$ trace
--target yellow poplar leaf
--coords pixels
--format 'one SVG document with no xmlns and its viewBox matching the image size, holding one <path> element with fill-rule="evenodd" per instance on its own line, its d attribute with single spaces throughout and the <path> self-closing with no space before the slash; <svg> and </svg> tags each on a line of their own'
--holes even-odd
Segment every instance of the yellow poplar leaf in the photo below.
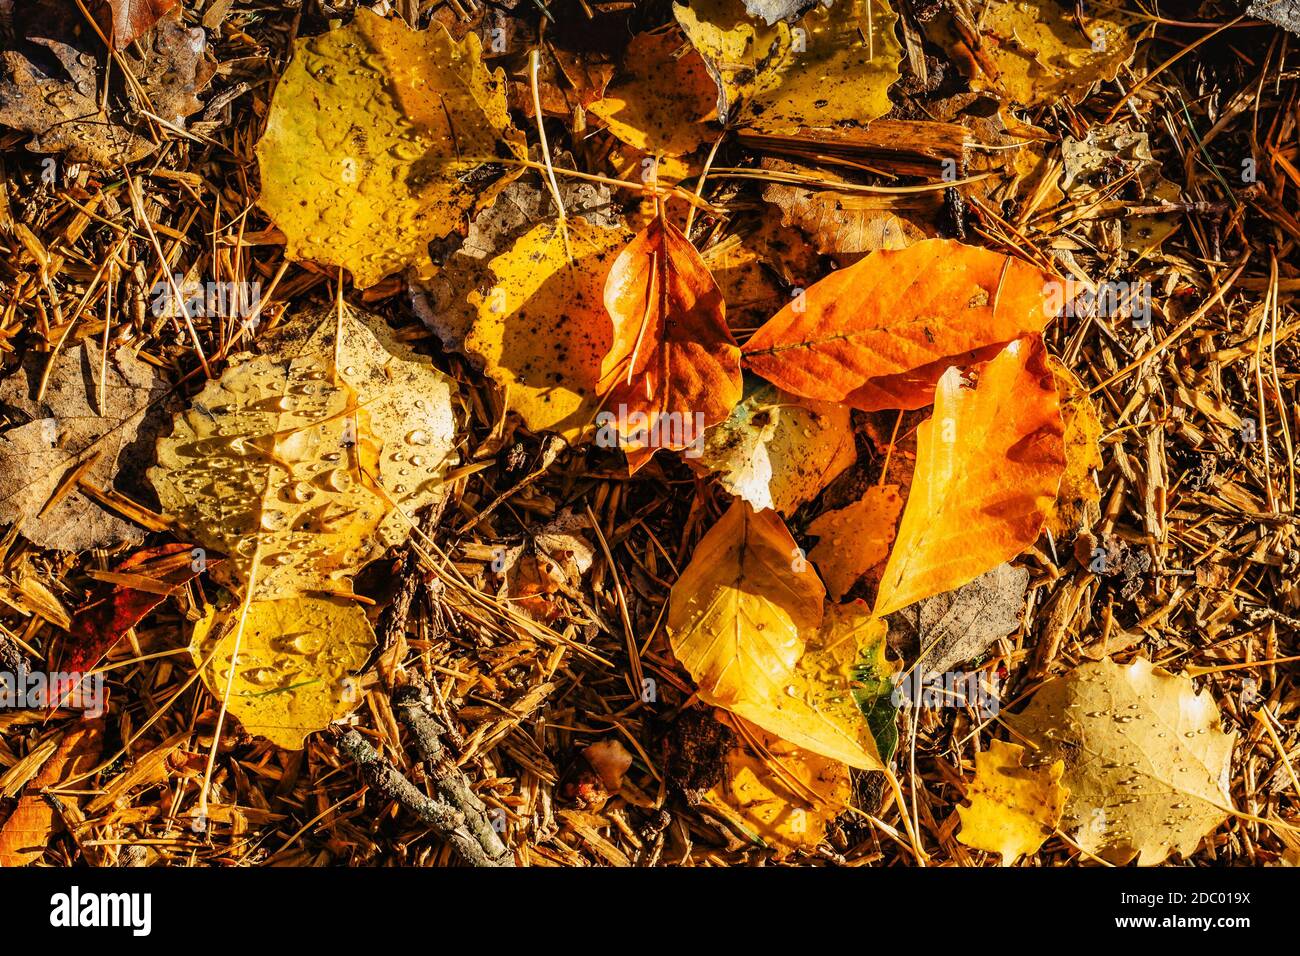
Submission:
<svg viewBox="0 0 1300 956">
<path fill-rule="evenodd" d="M 442 497 L 442 473 L 453 461 L 454 424 L 449 379 L 392 334 L 381 318 L 327 308 L 300 316 L 264 340 L 265 355 L 239 357 L 219 379 L 209 381 L 184 413 L 176 417 L 172 434 L 158 441 L 158 464 L 148 472 L 164 509 L 196 544 L 230 556 L 213 573 L 241 592 L 252 581 L 254 599 L 290 598 L 306 591 L 349 591 L 352 574 L 410 535 L 409 515 Z"/>
<path fill-rule="evenodd" d="M 824 592 L 779 518 L 773 511 L 756 512 L 739 499 L 704 537 L 671 592 L 667 624 L 672 651 L 698 684 L 700 700 L 727 710 L 800 747 L 862 769 L 879 769 L 881 764 L 871 730 L 854 697 L 858 668 L 871 663 L 873 650 L 884 640 L 885 626 L 862 604 L 822 607 Z"/>
<path fill-rule="evenodd" d="M 685 35 L 703 60 L 718 89 L 717 110 L 720 121 L 724 123 L 735 117 L 740 106 L 752 101 L 756 93 L 781 84 L 783 68 L 791 56 L 791 30 L 784 21 L 768 26 L 758 19 L 748 16 L 740 0 L 692 0 L 690 6 L 674 3 L 674 14 Z"/>
<path fill-rule="evenodd" d="M 599 390 L 605 397 L 604 412 L 631 449 L 684 448 L 703 438 L 705 427 L 726 419 L 743 394 L 739 349 L 725 321 L 725 305 L 717 284 L 691 242 L 672 224 L 659 215 L 620 252 L 610 269 L 604 292 L 605 307 L 613 324 L 612 346 L 602 362 Z"/>
<path fill-rule="evenodd" d="M 1028 768 L 1022 766 L 1025 747 L 992 739 L 989 749 L 976 754 L 976 774 L 965 795 L 970 806 L 957 806 L 962 826 L 956 838 L 966 846 L 1001 854 L 1003 866 L 1009 865 L 1020 856 L 1035 853 L 1054 831 L 1061 818 L 1068 793 L 1059 783 L 1066 764 L 1059 760 L 1049 766 Z"/>
<path fill-rule="evenodd" d="M 1139 21 L 1133 13 L 1108 4 L 1089 4 L 1080 23 L 1075 22 L 1074 9 L 1051 0 L 1030 4 L 1019 0 L 989 0 L 975 8 L 979 29 L 979 50 L 973 52 L 968 41 L 949 20 L 936 33 L 946 39 L 958 67 L 968 77 L 972 89 L 997 91 L 1019 106 L 1028 107 L 1054 103 L 1064 99 L 1077 103 L 1099 82 L 1112 80 L 1133 55 L 1136 39 L 1130 28 Z"/>
<path fill-rule="evenodd" d="M 886 560 L 895 534 L 895 527 L 904 502 L 896 485 L 876 485 L 870 487 L 860 500 L 842 509 L 823 513 L 808 526 L 807 533 L 821 539 L 808 555 L 824 579 L 832 598 L 837 601 L 868 571 Z"/>
<path fill-rule="evenodd" d="M 495 283 L 487 292 L 471 292 L 468 301 L 478 314 L 465 341 L 465 351 L 484 359 L 487 375 L 504 388 L 507 407 L 518 414 L 532 431 L 555 431 L 574 443 L 590 424 L 601 403 L 596 393 L 602 360 L 612 344 L 610 322 L 602 299 L 611 263 L 633 235 L 625 229 L 605 229 L 576 218 L 567 223 L 568 246 L 557 223 L 540 223 L 490 263 Z"/>
<path fill-rule="evenodd" d="M 1208 689 L 1199 693 L 1190 677 L 1172 674 L 1140 657 L 1124 666 L 1107 659 L 1081 665 L 1041 687 L 1021 714 L 1007 718 L 1013 729 L 1050 755 L 1065 760 L 1064 783 L 1071 795 L 1062 824 L 1084 849 L 1119 865 L 1136 858 L 1139 865 L 1161 864 L 1172 851 L 1186 857 L 1195 851 L 1202 838 L 1220 825 L 1232 811 L 1230 773 L 1235 734 L 1225 734 L 1217 707 Z"/>
<path fill-rule="evenodd" d="M 780 66 L 781 83 L 756 93 L 745 125 L 761 133 L 794 135 L 803 127 L 827 127 L 868 123 L 888 113 L 893 107 L 888 95 L 889 86 L 898 78 L 902 49 L 895 30 L 897 17 L 884 0 L 840 0 L 830 8 L 817 4 L 799 23 L 788 55 Z"/>
<path fill-rule="evenodd" d="M 1049 357 L 1048 366 L 1052 371 L 1060 398 L 1066 466 L 1056 500 L 1046 519 L 1046 528 L 1055 536 L 1076 532 L 1090 516 L 1097 517 L 1100 492 L 1091 470 L 1103 468 L 1099 443 L 1102 430 L 1095 405 L 1088 392 L 1071 370 L 1054 357 Z"/>
<path fill-rule="evenodd" d="M 612 83 L 601 100 L 590 105 L 589 112 L 606 124 L 613 135 L 628 145 L 651 154 L 661 153 L 678 157 L 693 151 L 715 136 L 704 123 L 716 113 L 714 84 L 700 56 L 686 44 L 676 26 L 665 29 L 636 35 L 628 45 L 623 62 L 624 75 Z"/>
<path fill-rule="evenodd" d="M 848 768 L 842 763 L 802 749 L 765 732 L 762 728 L 733 717 L 741 730 L 732 749 L 727 753 L 721 781 L 704 794 L 703 801 L 752 839 L 771 848 L 778 861 L 797 851 L 811 852 L 823 842 L 827 825 L 852 802 L 852 785 Z"/>
<path fill-rule="evenodd" d="M 197 621 L 192 635 L 190 653 L 210 693 L 222 700 L 248 733 L 264 737 L 280 748 L 295 750 L 303 748 L 306 736 L 348 713 L 360 699 L 353 674 L 363 668 L 377 641 L 364 611 L 355 603 L 336 598 L 301 597 L 279 600 L 254 601 L 249 605 L 240 630 L 241 605 L 238 601 Z M 231 658 L 235 659 L 233 680 L 231 676 Z"/>
<path fill-rule="evenodd" d="M 933 416 L 917 428 L 917 465 L 891 556 L 883 573 L 875 610 L 881 617 L 934 594 L 952 590 L 1018 555 L 1037 539 L 1056 494 L 1065 465 L 1059 400 L 1040 336 L 1013 341 L 979 370 L 976 386 L 968 387 L 959 368 L 951 368 L 938 380 Z"/>
<path fill-rule="evenodd" d="M 349 26 L 296 41 L 294 57 L 276 87 L 264 135 L 256 148 L 263 182 L 259 202 L 287 238 L 286 256 L 349 269 L 357 286 L 365 288 L 412 263 L 427 262 L 429 242 L 462 228 L 470 211 L 489 202 L 513 175 L 492 165 L 502 156 L 524 157 L 522 136 L 511 127 L 503 78 L 484 67 L 479 38 L 473 33 L 457 44 L 441 25 L 414 32 L 399 20 L 385 20 L 362 6 Z"/>
</svg>

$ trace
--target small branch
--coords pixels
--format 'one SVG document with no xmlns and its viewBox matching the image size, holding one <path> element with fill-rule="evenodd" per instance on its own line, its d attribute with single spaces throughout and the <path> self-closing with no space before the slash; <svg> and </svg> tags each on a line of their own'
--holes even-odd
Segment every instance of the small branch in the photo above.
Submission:
<svg viewBox="0 0 1300 956">
<path fill-rule="evenodd" d="M 387 760 L 380 755 L 355 729 L 349 729 L 336 735 L 336 746 L 357 764 L 368 784 L 386 798 L 393 800 L 427 824 L 455 848 L 461 857 L 472 866 L 481 867 L 508 866 L 514 863 L 508 856 L 491 856 L 469 829 L 465 813 L 444 798 L 440 792 L 438 797 L 432 798 L 424 794 Z"/>
</svg>

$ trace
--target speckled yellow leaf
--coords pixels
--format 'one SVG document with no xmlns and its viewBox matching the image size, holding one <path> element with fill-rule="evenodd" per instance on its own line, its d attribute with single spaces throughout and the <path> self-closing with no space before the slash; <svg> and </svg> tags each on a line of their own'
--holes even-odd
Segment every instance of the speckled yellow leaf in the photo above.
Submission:
<svg viewBox="0 0 1300 956">
<path fill-rule="evenodd" d="M 276 87 L 264 135 L 256 148 L 263 182 L 259 202 L 286 236 L 288 257 L 347 268 L 359 287 L 367 287 L 410 264 L 426 261 L 428 243 L 461 228 L 472 210 L 489 202 L 516 169 L 492 164 L 501 157 L 523 156 L 522 136 L 511 127 L 503 78 L 484 67 L 478 36 L 471 34 L 457 44 L 440 25 L 414 32 L 398 20 L 385 20 L 362 6 L 349 26 L 297 41 L 294 57 Z"/>
<path fill-rule="evenodd" d="M 1056 501 L 1047 516 L 1045 527 L 1055 536 L 1075 532 L 1090 517 L 1097 518 L 1100 492 L 1091 470 L 1103 467 L 1099 444 L 1101 428 L 1096 409 L 1086 389 L 1070 369 L 1054 357 L 1048 357 L 1048 366 L 1053 374 L 1060 399 L 1066 464 Z"/>
<path fill-rule="evenodd" d="M 892 107 L 887 90 L 897 78 L 902 49 L 895 30 L 897 17 L 883 0 L 839 0 L 830 9 L 818 4 L 793 28 L 790 52 L 777 68 L 782 78 L 778 85 L 756 93 L 743 124 L 764 133 L 794 135 L 802 127 L 826 127 L 868 123 L 888 113 Z"/>
<path fill-rule="evenodd" d="M 1025 748 L 993 739 L 988 750 L 976 754 L 976 775 L 965 793 L 970 806 L 957 806 L 962 825 L 956 839 L 970 847 L 1001 854 L 1003 865 L 1009 865 L 1020 856 L 1035 853 L 1059 823 L 1069 792 L 1059 784 L 1065 764 L 1059 760 L 1049 766 L 1030 768 L 1022 766 Z"/>
<path fill-rule="evenodd" d="M 808 533 L 820 539 L 808 555 L 821 574 L 833 599 L 837 601 L 869 570 L 885 561 L 894 538 L 897 521 L 903 505 L 903 500 L 896 485 L 874 485 L 868 488 L 861 499 L 844 508 L 823 513 L 808 526 Z"/>
<path fill-rule="evenodd" d="M 780 84 L 783 66 L 790 56 L 791 34 L 789 26 L 782 21 L 768 27 L 762 20 L 749 16 L 740 0 L 693 0 L 689 6 L 673 3 L 674 14 L 687 38 L 703 60 L 718 87 L 717 113 L 722 123 L 735 118 L 742 105 L 752 101 L 756 93 L 770 89 Z"/>
<path fill-rule="evenodd" d="M 448 378 L 392 335 L 381 318 L 361 313 L 328 309 L 299 316 L 266 340 L 264 355 L 238 356 L 220 379 L 210 380 L 184 413 L 176 417 L 172 434 L 158 441 L 158 465 L 148 472 L 163 506 L 194 543 L 229 556 L 213 573 L 241 593 L 251 583 L 254 600 L 293 597 L 308 591 L 350 591 L 350 575 L 410 534 L 409 514 L 441 498 L 443 470 L 453 461 L 454 426 Z"/>
<path fill-rule="evenodd" d="M 881 765 L 872 731 L 854 697 L 859 669 L 871 662 L 873 650 L 885 637 L 885 624 L 872 617 L 864 604 L 822 606 L 824 591 L 774 511 L 757 512 L 739 499 L 699 543 L 689 565 L 672 588 L 667 624 L 672 651 L 698 684 L 700 700 L 727 710 L 800 747 L 862 769 L 879 769 Z"/>
<path fill-rule="evenodd" d="M 727 753 L 721 781 L 704 794 L 703 801 L 748 837 L 772 849 L 778 861 L 797 851 L 811 852 L 824 841 L 827 825 L 852 802 L 852 786 L 848 768 L 844 764 L 797 747 L 740 718 L 731 717 L 739 731 L 734 747 Z"/>
<path fill-rule="evenodd" d="M 507 408 L 518 413 L 531 431 L 556 431 L 573 443 L 588 427 L 601 403 L 595 391 L 603 358 L 612 344 L 612 328 L 602 300 L 610 264 L 634 234 L 625 229 L 605 229 L 578 218 L 567 223 L 568 247 L 557 223 L 540 223 L 490 264 L 495 283 L 488 290 L 469 293 L 469 305 L 478 313 L 464 346 L 467 352 L 484 360 L 487 374 L 505 390 Z"/>
<path fill-rule="evenodd" d="M 302 749 L 306 736 L 349 712 L 360 698 L 353 674 L 363 667 L 377 640 L 360 605 L 335 598 L 299 598 L 251 602 L 241 623 L 241 602 L 236 602 L 199 620 L 193 630 L 190 653 L 209 691 L 226 705 L 248 733 L 264 737 L 283 749 Z"/>
<path fill-rule="evenodd" d="M 1021 713 L 1007 718 L 1013 729 L 1051 757 L 1065 760 L 1063 782 L 1071 794 L 1061 826 L 1086 850 L 1119 865 L 1136 858 L 1139 865 L 1161 864 L 1172 851 L 1185 857 L 1194 852 L 1204 836 L 1219 826 L 1233 810 L 1229 783 L 1235 734 L 1225 733 L 1216 703 L 1208 689 L 1198 693 L 1190 677 L 1172 674 L 1140 657 L 1125 666 L 1107 660 L 1085 663 L 1041 687 Z"/>
<path fill-rule="evenodd" d="M 1029 3 L 1018 0 L 990 0 L 975 7 L 979 31 L 979 51 L 975 51 L 953 21 L 946 19 L 934 33 L 946 42 L 957 64 L 975 89 L 999 92 L 1016 105 L 1029 107 L 1057 102 L 1063 98 L 1077 103 L 1097 82 L 1113 80 L 1122 66 L 1132 58 L 1136 40 L 1136 15 L 1108 4 L 1088 4 L 1080 25 L 1074 18 L 1074 8 L 1051 0 Z"/>
<path fill-rule="evenodd" d="M 589 112 L 607 125 L 610 132 L 624 143 L 653 155 L 683 156 L 715 136 L 704 123 L 716 114 L 716 98 L 714 84 L 700 56 L 689 46 L 676 27 L 633 36 L 624 56 L 623 74 L 612 83 L 601 100 L 590 105 Z"/>
</svg>

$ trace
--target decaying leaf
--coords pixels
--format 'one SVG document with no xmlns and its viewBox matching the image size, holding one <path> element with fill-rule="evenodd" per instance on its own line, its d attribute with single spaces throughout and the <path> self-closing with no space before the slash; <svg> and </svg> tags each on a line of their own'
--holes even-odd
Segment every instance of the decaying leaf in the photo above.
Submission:
<svg viewBox="0 0 1300 956">
<path fill-rule="evenodd" d="M 184 25 L 178 11 L 162 18 L 148 36 L 139 41 L 143 51 L 142 56 L 126 53 L 122 54 L 148 100 L 150 110 L 175 125 L 184 128 L 185 119 L 203 107 L 197 95 L 206 87 L 216 72 L 217 65 L 209 54 L 204 30 L 198 27 L 190 28 Z"/>
<path fill-rule="evenodd" d="M 1001 854 L 1003 865 L 1009 865 L 1020 856 L 1035 853 L 1055 829 L 1060 820 L 1069 792 L 1059 784 L 1065 764 L 1059 760 L 1049 766 L 1028 769 L 1022 765 L 1026 748 L 996 740 L 990 741 L 989 749 L 975 754 L 976 774 L 965 794 L 970 805 L 956 808 L 962 823 L 957 839 L 970 847 Z"/>
<path fill-rule="evenodd" d="M 694 150 L 714 135 L 705 124 L 716 111 L 714 85 L 702 59 L 685 41 L 677 29 L 668 29 L 635 35 L 627 48 L 623 62 L 624 76 L 615 79 L 603 97 L 590 105 L 590 113 L 605 123 L 613 135 L 630 146 L 648 153 L 681 156 Z"/>
<path fill-rule="evenodd" d="M 917 429 L 918 457 L 912 484 L 892 552 L 881 581 L 875 610 L 882 616 L 934 594 L 952 590 L 1018 555 L 1037 539 L 1058 489 L 1065 464 L 1059 401 L 1040 337 L 1014 341 L 981 369 L 975 387 L 965 385 L 961 371 L 954 367 L 944 374 L 936 391 L 934 415 Z"/>
<path fill-rule="evenodd" d="M 336 598 L 300 597 L 275 600 L 254 600 L 245 609 L 239 600 L 200 619 L 194 627 L 189 651 L 211 695 L 224 702 L 248 733 L 258 735 L 285 749 L 296 750 L 303 748 L 306 736 L 349 712 L 361 699 L 358 680 L 351 676 L 362 669 L 375 645 L 375 636 L 364 611 L 355 603 Z"/>
<path fill-rule="evenodd" d="M 1234 807 L 1228 785 L 1235 734 L 1225 733 L 1214 700 L 1208 691 L 1197 692 L 1191 678 L 1172 674 L 1140 657 L 1125 666 L 1106 660 L 1084 663 L 1040 688 L 1020 715 L 1008 718 L 1013 727 L 1051 757 L 1065 760 L 1064 783 L 1071 795 L 1062 824 L 1084 849 L 1120 865 L 1136 857 L 1139 865 L 1160 864 L 1172 851 L 1186 857 L 1195 851 L 1202 838 L 1223 822 Z"/>
<path fill-rule="evenodd" d="M 842 509 L 825 512 L 808 526 L 808 533 L 821 539 L 808 555 L 824 578 L 832 599 L 839 601 L 866 572 L 886 561 L 894 538 L 897 521 L 903 507 L 903 499 L 895 485 L 874 485 L 869 488 L 860 500 Z"/>
<path fill-rule="evenodd" d="M 0 51 L 0 124 L 36 134 L 26 147 L 36 153 L 63 153 L 68 161 L 108 168 L 140 160 L 154 151 L 154 141 L 114 122 L 101 107 L 94 56 L 60 40 L 32 37 L 23 45 Z M 44 62 L 52 58 L 60 67 L 56 70 Z"/>
<path fill-rule="evenodd" d="M 242 593 L 250 586 L 254 600 L 295 597 L 306 592 L 349 592 L 351 575 L 387 548 L 407 538 L 413 512 L 440 499 L 443 470 L 453 461 L 454 426 L 448 379 L 407 346 L 397 341 L 381 319 L 367 314 L 327 309 L 303 314 L 265 342 L 265 354 L 235 362 L 220 379 L 209 381 L 184 414 L 177 416 L 171 436 L 158 442 L 158 465 L 149 473 L 163 506 L 201 546 L 230 556 L 213 575 Z"/>
<path fill-rule="evenodd" d="M 168 594 L 180 590 L 184 585 L 206 569 L 208 562 L 205 556 L 186 543 L 170 543 L 134 552 L 114 567 L 112 579 L 105 582 L 75 614 L 71 622 L 69 642 L 70 652 L 60 668 L 66 673 L 84 673 L 93 668 L 123 635 L 166 599 Z M 211 564 L 216 565 L 221 560 L 214 558 Z"/>
<path fill-rule="evenodd" d="M 586 519 L 564 514 L 538 529 L 524 543 L 500 552 L 496 568 L 505 574 L 504 590 L 506 597 L 536 620 L 547 622 L 555 620 L 563 611 L 562 605 L 554 599 L 554 595 L 574 591 L 585 573 L 591 568 L 595 553 L 591 544 L 579 531 L 588 525 Z"/>
<path fill-rule="evenodd" d="M 141 461 L 166 422 L 168 389 L 153 365 L 143 361 L 125 346 L 115 348 L 106 363 L 96 343 L 89 340 L 73 348 L 66 348 L 55 355 L 42 401 L 35 400 L 51 355 L 29 353 L 19 371 L 0 382 L 0 408 L 23 422 L 0 433 L 0 521 L 19 524 L 22 534 L 38 546 L 66 550 L 82 550 L 144 541 L 144 530 L 91 500 L 77 484 L 77 479 L 105 491 L 141 473 Z"/>
<path fill-rule="evenodd" d="M 1100 470 L 1103 466 L 1099 443 L 1102 431 L 1095 406 L 1087 390 L 1070 369 L 1054 357 L 1049 357 L 1048 364 L 1054 376 L 1060 398 L 1066 466 L 1056 500 L 1046 520 L 1046 528 L 1055 535 L 1070 534 L 1099 516 L 1100 489 L 1092 474 L 1094 469 Z"/>
<path fill-rule="evenodd" d="M 601 365 L 598 389 L 606 410 L 613 418 L 621 444 L 630 449 L 683 448 L 703 438 L 704 428 L 726 419 L 742 395 L 740 351 L 725 321 L 725 307 L 719 288 L 692 244 L 669 222 L 658 216 L 615 258 L 605 286 L 604 303 L 613 324 L 613 342 Z"/>
<path fill-rule="evenodd" d="M 844 269 L 834 272 L 807 290 L 805 296 L 785 307 L 750 338 L 743 350 L 747 366 L 782 389 L 819 400 L 841 402 L 866 410 L 921 407 L 933 401 L 935 384 L 948 368 L 991 358 L 1011 339 L 1041 330 L 1049 319 L 1051 277 L 1034 267 L 988 250 L 935 238 L 898 250 L 881 250 Z"/>
<path fill-rule="evenodd" d="M 667 627 L 673 652 L 697 683 L 701 700 L 730 711 L 799 746 L 863 769 L 879 769 L 881 764 L 871 730 L 854 700 L 855 670 L 872 657 L 874 645 L 884 642 L 885 628 L 860 602 L 844 607 L 822 605 L 824 590 L 774 511 L 757 512 L 738 499 L 699 543 L 689 564 L 671 590 Z"/>
<path fill-rule="evenodd" d="M 558 223 L 541 223 L 519 239 L 511 249 L 491 261 L 492 285 L 485 291 L 472 291 L 467 299 L 478 315 L 463 345 L 467 353 L 482 359 L 487 373 L 504 391 L 507 408 L 517 413 L 532 431 L 556 431 L 573 443 L 590 427 L 601 402 L 596 393 L 603 360 L 611 347 L 611 329 L 603 298 L 610 267 L 632 237 L 626 229 L 604 229 L 577 218 L 561 228 Z"/>
<path fill-rule="evenodd" d="M 982 656 L 993 643 L 1018 629 L 1029 577 L 1027 569 L 1002 564 L 957 588 L 936 594 L 903 608 L 889 616 L 891 632 L 903 641 L 916 644 L 914 669 L 920 674 L 941 674 L 956 670 L 959 666 Z"/>
<path fill-rule="evenodd" d="M 835 256 L 841 263 L 850 264 L 862 256 L 880 249 L 900 249 L 935 235 L 935 229 L 927 223 L 939 214 L 942 201 L 938 193 L 898 195 L 861 194 L 809 189 L 775 181 L 764 187 L 764 199 L 781 209 L 784 224 L 798 228 L 807 235 L 821 253 Z M 764 167 L 773 165 L 769 159 Z"/>
<path fill-rule="evenodd" d="M 721 485 L 730 493 L 748 501 L 755 509 L 774 508 L 786 516 L 816 495 L 856 460 L 856 451 L 848 409 L 831 403 L 822 403 L 783 394 L 769 384 L 750 377 L 744 398 L 724 421 L 707 429 L 700 458 L 687 461 L 718 474 Z"/>
<path fill-rule="evenodd" d="M 64 733 L 55 748 L 20 798 L 13 810 L 0 826 L 0 866 L 7 867 L 23 866 L 41 859 L 59 821 L 55 811 L 39 791 L 91 769 L 101 753 L 103 742 L 103 720 L 95 719 L 71 728 Z"/>
<path fill-rule="evenodd" d="M 180 0 L 97 0 L 86 5 L 111 41 L 114 48 L 121 50 L 151 30 L 167 14 L 178 6 Z"/>
<path fill-rule="evenodd" d="M 978 39 L 965 27 L 949 19 L 940 34 L 949 45 L 954 60 L 970 81 L 972 89 L 999 91 L 1017 105 L 1029 107 L 1052 103 L 1062 99 L 1078 102 L 1099 82 L 1112 80 L 1133 55 L 1137 34 L 1131 29 L 1137 20 L 1133 13 L 1109 4 L 1090 4 L 1078 22 L 1071 9 L 1053 0 L 1030 4 L 1011 0 L 990 0 L 976 8 Z"/>
<path fill-rule="evenodd" d="M 286 236 L 288 257 L 347 268 L 359 287 L 365 288 L 412 263 L 425 262 L 429 243 L 463 227 L 469 212 L 489 203 L 514 172 L 496 165 L 498 158 L 523 158 L 522 136 L 510 126 L 503 80 L 483 65 L 478 37 L 472 34 L 456 44 L 441 25 L 413 32 L 399 20 L 385 20 L 363 7 L 349 26 L 297 41 L 294 58 L 277 85 L 265 132 L 257 147 L 262 179 L 260 203 Z"/>
<path fill-rule="evenodd" d="M 827 825 L 852 802 L 852 788 L 848 768 L 841 763 L 797 747 L 740 718 L 729 718 L 742 728 L 726 757 L 722 779 L 702 796 L 703 802 L 756 842 L 771 848 L 778 861 L 797 851 L 813 851 L 824 839 Z"/>
</svg>

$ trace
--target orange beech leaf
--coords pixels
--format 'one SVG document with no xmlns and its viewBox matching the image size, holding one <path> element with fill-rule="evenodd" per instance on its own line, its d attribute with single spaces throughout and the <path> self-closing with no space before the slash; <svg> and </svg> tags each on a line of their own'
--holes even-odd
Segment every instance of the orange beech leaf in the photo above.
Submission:
<svg viewBox="0 0 1300 956">
<path fill-rule="evenodd" d="M 952 240 L 932 239 L 898 250 L 879 250 L 817 282 L 768 321 L 749 340 L 743 350 L 747 366 L 782 389 L 808 398 L 840 402 L 868 411 L 886 408 L 915 409 L 932 403 L 935 384 L 949 367 L 989 360 L 1010 340 L 1041 331 L 1050 318 L 1051 284 L 1060 281 L 1037 268 L 995 252 Z"/>
<path fill-rule="evenodd" d="M 1012 342 L 978 371 L 978 382 L 971 388 L 955 366 L 943 374 L 936 389 L 934 415 L 917 428 L 917 459 L 912 486 L 877 596 L 876 615 L 883 616 L 929 596 L 955 589 L 1019 554 L 1036 540 L 1056 497 L 1066 462 L 1059 397 L 1041 338 L 1034 336 Z"/>
<path fill-rule="evenodd" d="M 20 867 L 41 859 L 45 853 L 49 840 L 59 827 L 60 818 L 41 793 L 42 788 L 52 787 L 92 767 L 102 751 L 104 723 L 103 719 L 92 719 L 72 727 L 63 734 L 31 781 L 25 786 L 13 811 L 0 825 L 0 867 Z"/>
<path fill-rule="evenodd" d="M 613 262 L 605 287 L 604 302 L 613 323 L 613 343 L 602 364 L 599 390 L 606 400 L 596 424 L 614 425 L 625 449 L 684 448 L 703 440 L 703 428 L 724 420 L 742 397 L 740 351 L 724 319 L 725 306 L 719 287 L 695 248 L 678 229 L 659 216 L 632 240 Z"/>
</svg>

